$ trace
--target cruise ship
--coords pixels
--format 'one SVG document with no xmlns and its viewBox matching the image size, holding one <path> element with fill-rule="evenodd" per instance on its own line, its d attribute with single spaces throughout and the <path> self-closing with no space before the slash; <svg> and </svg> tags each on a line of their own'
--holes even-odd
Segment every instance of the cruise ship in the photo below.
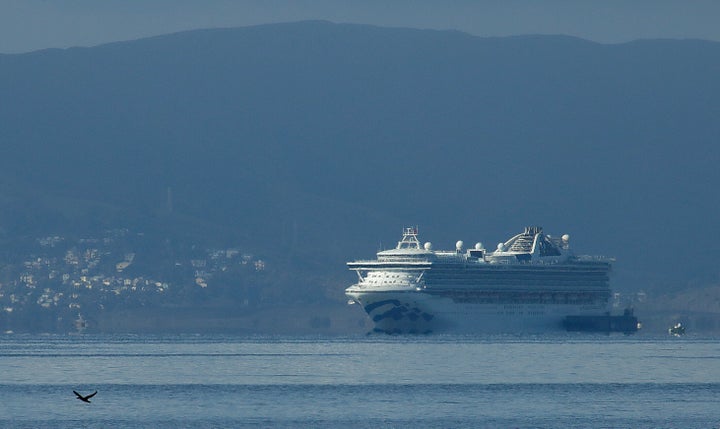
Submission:
<svg viewBox="0 0 720 429">
<path fill-rule="evenodd" d="M 457 241 L 455 250 L 434 250 L 432 244 L 419 242 L 417 227 L 404 228 L 402 238 L 394 249 L 379 251 L 376 259 L 347 262 L 349 269 L 357 272 L 358 282 L 345 289 L 350 302 L 360 304 L 372 320 L 375 332 L 394 333 L 538 333 L 583 327 L 589 330 L 634 330 L 623 320 L 622 329 L 616 327 L 616 321 L 607 313 L 610 295 L 609 276 L 612 258 L 575 255 L 570 249 L 570 237 L 566 234 L 558 238 L 545 234 L 541 227 L 530 226 L 488 252 L 481 242 L 466 250 L 462 241 Z"/>
</svg>

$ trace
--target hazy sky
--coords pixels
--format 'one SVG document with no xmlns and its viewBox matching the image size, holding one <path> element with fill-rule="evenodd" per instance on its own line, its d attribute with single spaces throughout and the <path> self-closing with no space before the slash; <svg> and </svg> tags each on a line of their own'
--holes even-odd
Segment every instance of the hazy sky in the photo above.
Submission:
<svg viewBox="0 0 720 429">
<path fill-rule="evenodd" d="M 0 0 L 0 53 L 16 53 L 52 47 L 90 46 L 113 41 L 126 40 L 198 28 L 229 27 L 313 19 L 403 27 L 443 29 L 455 29 L 482 36 L 499 36 L 523 34 L 565 34 L 605 43 L 614 43 L 643 38 L 696 38 L 720 41 L 720 1 L 708 0 L 603 0 L 593 1 L 571 0 L 499 0 L 495 1 L 447 0 L 440 1 L 418 0 L 235 0 Z"/>
</svg>

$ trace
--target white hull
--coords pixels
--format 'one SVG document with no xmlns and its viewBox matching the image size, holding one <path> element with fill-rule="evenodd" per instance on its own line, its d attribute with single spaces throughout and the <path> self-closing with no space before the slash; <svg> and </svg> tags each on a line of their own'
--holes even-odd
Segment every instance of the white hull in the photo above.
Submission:
<svg viewBox="0 0 720 429">
<path fill-rule="evenodd" d="M 354 292 L 348 291 L 348 295 L 361 304 L 373 322 L 377 332 L 398 333 L 540 333 L 564 330 L 563 321 L 567 316 L 601 315 L 605 313 L 605 305 L 597 304 L 514 304 L 458 303 L 449 298 L 412 291 Z"/>
</svg>

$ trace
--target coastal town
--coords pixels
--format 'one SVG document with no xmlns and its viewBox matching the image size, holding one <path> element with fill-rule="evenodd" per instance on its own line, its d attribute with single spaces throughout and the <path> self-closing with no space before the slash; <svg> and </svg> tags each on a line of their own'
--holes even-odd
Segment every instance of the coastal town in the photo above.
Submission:
<svg viewBox="0 0 720 429">
<path fill-rule="evenodd" d="M 62 331 L 83 327 L 83 317 L 115 308 L 165 304 L 170 303 L 181 304 L 202 294 L 212 296 L 222 290 L 227 297 L 229 289 L 233 299 L 240 305 L 248 306 L 259 298 L 259 292 L 253 286 L 266 269 L 265 261 L 237 247 L 223 248 L 208 248 L 188 243 L 173 243 L 126 229 L 111 229 L 95 237 L 75 238 L 57 235 L 24 240 L 23 251 L 0 263 L 0 330 L 11 331 L 14 326 L 36 326 L 40 329 L 55 328 Z"/>
</svg>

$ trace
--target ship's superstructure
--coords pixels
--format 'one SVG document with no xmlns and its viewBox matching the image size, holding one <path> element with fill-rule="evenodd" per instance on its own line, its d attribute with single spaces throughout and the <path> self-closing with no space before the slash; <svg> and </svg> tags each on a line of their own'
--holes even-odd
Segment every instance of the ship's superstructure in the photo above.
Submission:
<svg viewBox="0 0 720 429">
<path fill-rule="evenodd" d="M 456 249 L 451 251 L 433 250 L 431 243 L 420 244 L 417 227 L 404 228 L 402 238 L 394 249 L 377 252 L 377 259 L 348 262 L 348 267 L 357 272 L 359 281 L 345 290 L 349 298 L 363 307 L 374 323 L 376 331 L 394 333 L 454 332 L 465 333 L 492 332 L 543 332 L 563 329 L 563 321 L 568 316 L 593 316 L 605 314 L 610 293 L 608 276 L 611 266 L 610 258 L 574 255 L 570 248 L 568 235 L 556 238 L 546 235 L 540 227 L 530 227 L 489 251 L 480 243 L 466 250 L 462 241 L 457 242 Z"/>
</svg>

